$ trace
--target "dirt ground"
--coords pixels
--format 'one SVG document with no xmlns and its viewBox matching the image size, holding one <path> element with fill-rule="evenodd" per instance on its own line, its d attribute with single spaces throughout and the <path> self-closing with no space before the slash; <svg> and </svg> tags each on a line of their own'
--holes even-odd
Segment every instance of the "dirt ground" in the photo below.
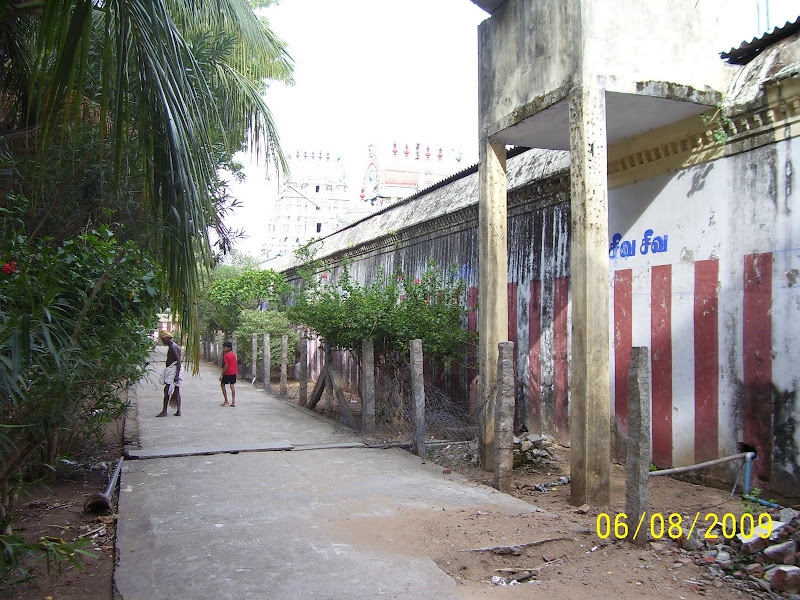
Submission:
<svg viewBox="0 0 800 600">
<path fill-rule="evenodd" d="M 722 537 L 708 540 L 699 548 L 686 551 L 668 536 L 670 514 L 681 514 L 684 529 L 698 513 L 698 530 L 703 533 L 706 515 L 733 514 L 738 520 L 747 507 L 729 491 L 696 485 L 664 476 L 651 479 L 650 514 L 660 513 L 666 522 L 664 535 L 640 548 L 615 538 L 614 519 L 624 509 L 625 472 L 622 466 L 612 465 L 612 501 L 602 509 L 574 507 L 569 500 L 569 486 L 561 483 L 569 473 L 569 448 L 550 445 L 551 456 L 538 465 L 527 465 L 515 470 L 512 494 L 541 510 L 510 517 L 486 511 L 465 512 L 417 511 L 342 531 L 342 535 L 397 549 L 425 553 L 473 598 L 549 598 L 553 600 L 602 600 L 627 596 L 646 599 L 747 598 L 799 598 L 769 591 L 767 586 L 742 572 L 752 556 L 736 556 Z M 83 513 L 84 502 L 91 493 L 104 491 L 121 451 L 122 426 L 116 427 L 105 446 L 95 455 L 84 459 L 67 472 L 67 477 L 35 491 L 21 502 L 14 528 L 32 540 L 46 535 L 72 540 L 82 537 L 91 539 L 95 559 L 87 559 L 81 572 L 70 566 L 48 576 L 42 564 L 37 580 L 0 592 L 0 598 L 34 600 L 113 600 L 115 515 L 96 517 Z M 441 466 L 444 476 L 455 471 L 476 482 L 491 485 L 492 475 L 476 467 L 476 442 L 440 443 L 430 447 L 425 460 Z M 724 571 L 711 556 L 716 549 L 733 552 L 733 568 Z M 609 534 L 601 538 L 607 523 L 601 513 L 609 515 Z"/>
<path fill-rule="evenodd" d="M 106 515 L 91 515 L 84 512 L 84 504 L 91 495 L 104 492 L 122 452 L 123 421 L 108 426 L 104 443 L 83 456 L 77 457 L 70 463 L 60 463 L 58 480 L 27 489 L 19 498 L 13 528 L 30 542 L 35 542 L 46 536 L 70 542 L 88 538 L 92 543 L 84 549 L 95 557 L 82 557 L 83 569 L 79 571 L 66 562 L 60 569 L 52 564 L 49 576 L 47 562 L 41 561 L 36 564 L 36 576 L 32 581 L 19 585 L 0 588 L 0 598 L 19 600 L 110 600 L 112 595 L 116 524 L 116 490 L 112 498 L 113 513 Z"/>
<path fill-rule="evenodd" d="M 440 567 L 457 581 L 462 581 L 470 587 L 482 589 L 502 587 L 515 575 L 531 573 L 508 597 L 565 599 L 646 598 L 711 598 L 782 597 L 767 592 L 761 584 L 723 570 L 713 561 L 705 563 L 704 554 L 727 542 L 722 536 L 693 551 L 685 550 L 669 537 L 669 515 L 681 514 L 684 538 L 695 515 L 699 513 L 698 529 L 708 527 L 704 517 L 712 513 L 722 520 L 726 512 L 740 518 L 746 506 L 728 491 L 693 484 L 667 477 L 652 478 L 649 513 L 664 516 L 665 534 L 641 547 L 616 539 L 613 527 L 614 518 L 625 509 L 625 471 L 621 465 L 612 465 L 612 500 L 604 509 L 573 506 L 569 500 L 569 485 L 560 485 L 560 479 L 569 475 L 569 448 L 554 446 L 558 460 L 544 469 L 522 468 L 515 471 L 512 495 L 541 508 L 545 512 L 511 518 L 489 514 L 462 515 L 462 522 L 451 523 L 434 519 L 426 525 L 432 533 L 431 555 Z M 474 461 L 475 443 L 446 445 L 431 450 L 428 457 L 436 463 L 467 475 L 470 479 L 491 485 L 492 476 L 476 467 Z M 542 540 L 546 542 L 505 552 L 501 550 L 465 551 L 489 547 L 523 545 Z M 604 539 L 597 534 L 607 532 L 601 512 L 610 516 L 610 534 Z"/>
</svg>

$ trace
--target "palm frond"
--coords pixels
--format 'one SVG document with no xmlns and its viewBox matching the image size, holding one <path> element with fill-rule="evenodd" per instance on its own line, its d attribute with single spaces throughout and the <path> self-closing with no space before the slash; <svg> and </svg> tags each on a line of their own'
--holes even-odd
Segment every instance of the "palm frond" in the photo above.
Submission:
<svg viewBox="0 0 800 600">
<path fill-rule="evenodd" d="M 226 90 L 225 95 L 226 100 L 223 104 L 223 121 L 244 124 L 248 133 L 248 148 L 258 156 L 262 143 L 267 142 L 266 154 L 275 160 L 285 172 L 288 168 L 285 157 L 281 151 L 279 134 L 271 112 L 265 101 L 261 90 L 255 86 L 245 76 L 234 69 L 228 64 L 222 63 L 217 65 L 217 72 L 220 80 L 223 84 L 222 89 Z"/>
<path fill-rule="evenodd" d="M 215 137 L 223 136 L 226 149 L 232 153 L 242 141 L 286 169 L 274 120 L 261 94 L 264 79 L 273 78 L 291 82 L 292 62 L 284 43 L 261 23 L 245 0 L 49 0 L 38 5 L 38 15 L 29 46 L 25 36 L 5 51 L 6 63 L 18 66 L 21 78 L 15 83 L 4 77 L 3 100 L 25 101 L 24 115 L 28 122 L 42 124 L 39 146 L 46 148 L 57 124 L 80 118 L 90 103 L 102 143 L 112 144 L 115 182 L 126 176 L 122 149 L 135 146 L 138 171 L 147 175 L 140 202 L 149 209 L 154 237 L 159 245 L 166 291 L 188 337 L 188 354 L 197 358 L 196 302 L 206 270 L 213 261 L 208 229 L 218 225 L 219 217 L 213 196 L 216 179 Z M 234 41 L 208 71 L 214 79 L 209 81 L 187 38 L 210 29 Z M 0 23 L 10 18 L 6 3 L 1 4 Z M 22 31 L 20 15 L 14 16 L 18 31 Z M 90 80 L 100 89 L 85 89 Z"/>
</svg>

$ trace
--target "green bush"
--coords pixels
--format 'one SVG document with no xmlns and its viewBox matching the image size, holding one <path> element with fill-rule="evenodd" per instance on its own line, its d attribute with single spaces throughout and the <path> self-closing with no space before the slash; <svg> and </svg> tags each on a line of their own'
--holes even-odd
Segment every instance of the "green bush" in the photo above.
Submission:
<svg viewBox="0 0 800 600">
<path fill-rule="evenodd" d="M 398 354 L 407 358 L 410 339 L 421 339 L 426 358 L 446 365 L 465 358 L 468 345 L 475 342 L 475 334 L 466 328 L 465 283 L 457 277 L 455 269 L 444 271 L 431 262 L 419 277 L 413 278 L 401 272 L 389 275 L 382 271 L 369 285 L 362 285 L 352 279 L 348 265 L 344 265 L 335 282 L 326 272 L 319 273 L 320 265 L 310 260 L 301 272 L 302 282 L 294 297 L 294 303 L 289 309 L 289 315 L 293 322 L 306 325 L 320 334 L 331 347 L 345 349 L 360 354 L 363 339 L 373 340 L 376 354 L 388 357 Z"/>
<path fill-rule="evenodd" d="M 31 240 L 15 231 L 13 219 L 7 219 L 8 227 L 0 245 L 0 328 L 0 475 L 0 530 L 5 530 L 10 521 L 9 510 L 15 496 L 14 486 L 23 483 L 26 471 L 41 464 L 56 465 L 58 457 L 67 455 L 99 436 L 104 424 L 118 417 L 128 408 L 124 392 L 144 376 L 147 355 L 152 346 L 146 333 L 154 323 L 158 284 L 151 263 L 131 243 L 120 243 L 109 230 L 103 228 L 66 239 L 57 246 L 48 238 Z"/>
<path fill-rule="evenodd" d="M 91 540 L 83 538 L 73 542 L 67 542 L 61 539 L 43 536 L 38 542 L 32 543 L 26 542 L 21 536 L 14 534 L 1 534 L 0 539 L 0 581 L 12 586 L 32 579 L 36 574 L 39 567 L 38 563 L 44 560 L 46 567 L 46 572 L 49 576 L 54 567 L 59 574 L 65 563 L 69 563 L 79 571 L 83 570 L 83 564 L 86 557 L 96 559 L 96 555 L 86 550 L 91 544 Z"/>
<path fill-rule="evenodd" d="M 256 360 L 259 367 L 263 360 L 263 334 L 270 334 L 270 358 L 271 366 L 280 366 L 281 354 L 281 338 L 284 334 L 288 336 L 287 360 L 290 365 L 294 363 L 296 346 L 299 338 L 297 331 L 292 328 L 286 313 L 273 310 L 262 311 L 258 310 L 244 310 L 240 312 L 239 325 L 235 332 L 237 337 L 237 358 L 245 364 L 252 365 L 252 334 L 256 333 L 258 350 Z"/>
</svg>

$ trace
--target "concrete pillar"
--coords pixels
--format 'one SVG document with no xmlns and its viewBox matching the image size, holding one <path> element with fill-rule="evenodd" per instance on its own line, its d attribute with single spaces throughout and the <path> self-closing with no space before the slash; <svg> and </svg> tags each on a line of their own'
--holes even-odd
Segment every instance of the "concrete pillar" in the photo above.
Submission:
<svg viewBox="0 0 800 600">
<path fill-rule="evenodd" d="M 238 360 L 237 348 L 238 350 L 237 337 L 235 333 L 231 334 L 232 351 L 237 358 Z"/>
<path fill-rule="evenodd" d="M 257 378 L 257 334 L 253 332 L 251 343 L 251 378 Z"/>
<path fill-rule="evenodd" d="M 308 401 L 308 394 L 307 390 L 308 382 L 308 339 L 306 334 L 303 331 L 300 336 L 299 345 L 299 402 L 300 406 L 306 406 Z"/>
<path fill-rule="evenodd" d="M 412 450 L 417 456 L 425 457 L 425 436 L 426 432 L 425 413 L 425 399 L 422 343 L 421 339 L 411 340 L 410 353 L 410 361 L 412 396 Z"/>
<path fill-rule="evenodd" d="M 494 487 L 502 492 L 510 492 L 513 480 L 513 442 L 514 434 L 513 430 L 515 405 L 514 384 L 514 342 L 501 342 L 498 346 L 497 373 L 497 391 L 495 405 L 495 454 Z"/>
<path fill-rule="evenodd" d="M 631 351 L 631 358 L 629 370 L 628 412 L 627 421 L 628 429 L 626 471 L 626 511 L 629 530 L 627 539 L 637 545 L 644 545 L 648 540 L 648 528 L 641 529 L 634 540 L 634 534 L 642 514 L 646 514 L 649 507 L 649 469 L 651 462 L 651 405 L 650 360 L 649 349 L 645 347 L 633 347 Z"/>
<path fill-rule="evenodd" d="M 570 388 L 571 500 L 574 505 L 602 506 L 608 503 L 610 493 L 609 289 L 607 178 L 607 152 L 604 91 L 597 82 L 589 80 L 571 90 L 569 112 L 571 172 L 571 273 L 570 277 L 572 317 Z"/>
<path fill-rule="evenodd" d="M 285 398 L 288 394 L 287 370 L 288 354 L 288 335 L 283 335 L 281 339 L 281 359 L 280 382 L 280 395 Z"/>
<path fill-rule="evenodd" d="M 478 356 L 479 374 L 477 417 L 479 428 L 479 454 L 482 467 L 487 470 L 494 470 L 494 403 L 497 379 L 497 361 L 498 343 L 508 339 L 508 317 L 507 294 L 508 273 L 507 258 L 507 199 L 506 158 L 505 143 L 482 138 L 480 146 L 479 189 L 479 348 Z"/>
<path fill-rule="evenodd" d="M 362 406 L 362 430 L 365 432 L 373 432 L 376 426 L 375 403 L 375 377 L 374 354 L 374 345 L 372 340 L 362 340 L 361 367 L 361 384 Z"/>
<path fill-rule="evenodd" d="M 270 338 L 270 334 L 263 334 L 263 377 L 264 391 L 267 393 L 271 393 L 271 361 Z"/>
</svg>

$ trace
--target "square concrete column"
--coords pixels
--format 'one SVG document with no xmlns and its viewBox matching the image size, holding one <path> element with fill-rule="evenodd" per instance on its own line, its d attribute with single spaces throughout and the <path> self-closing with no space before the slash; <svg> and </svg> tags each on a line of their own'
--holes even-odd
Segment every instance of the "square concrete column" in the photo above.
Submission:
<svg viewBox="0 0 800 600">
<path fill-rule="evenodd" d="M 480 146 L 479 187 L 479 349 L 478 357 L 479 375 L 477 418 L 479 427 L 479 451 L 481 466 L 487 470 L 494 470 L 495 397 L 497 386 L 497 369 L 498 343 L 508 339 L 508 316 L 507 293 L 508 272 L 507 255 L 507 185 L 505 144 L 499 140 L 482 139 Z"/>
<path fill-rule="evenodd" d="M 626 513 L 628 517 L 629 530 L 626 539 L 639 546 L 645 545 L 649 538 L 646 532 L 641 530 L 635 537 L 636 529 L 633 523 L 638 523 L 642 515 L 649 511 L 649 469 L 651 462 L 652 401 L 650 367 L 650 355 L 648 347 L 632 347 L 628 383 L 628 429 L 626 471 Z"/>
<path fill-rule="evenodd" d="M 298 374 L 300 383 L 299 392 L 299 402 L 300 406 L 306 406 L 308 402 L 307 383 L 308 385 L 308 338 L 306 333 L 301 330 L 298 346 L 299 362 L 299 374 Z"/>
<path fill-rule="evenodd" d="M 500 342 L 498 350 L 498 380 L 495 411 L 495 454 L 494 487 L 503 492 L 511 492 L 513 480 L 513 461 L 514 433 L 513 429 L 515 408 L 514 385 L 514 342 Z"/>
<path fill-rule="evenodd" d="M 252 332 L 251 343 L 251 378 L 255 379 L 257 376 L 257 334 Z"/>
<path fill-rule="evenodd" d="M 263 377 L 264 391 L 271 394 L 271 361 L 270 334 L 263 334 L 263 362 L 264 366 L 263 369 L 264 373 Z"/>
<path fill-rule="evenodd" d="M 602 506 L 608 503 L 610 492 L 610 386 L 609 363 L 609 290 L 607 152 L 605 106 L 605 92 L 596 81 L 588 79 L 570 91 L 569 115 L 571 170 L 571 272 L 570 276 L 572 319 L 570 382 L 571 502 L 576 505 Z"/>
<path fill-rule="evenodd" d="M 375 377 L 374 354 L 374 341 L 364 339 L 362 343 L 361 363 L 362 367 L 361 379 L 362 409 L 362 431 L 371 433 L 375 431 L 376 424 L 375 403 Z"/>
</svg>

